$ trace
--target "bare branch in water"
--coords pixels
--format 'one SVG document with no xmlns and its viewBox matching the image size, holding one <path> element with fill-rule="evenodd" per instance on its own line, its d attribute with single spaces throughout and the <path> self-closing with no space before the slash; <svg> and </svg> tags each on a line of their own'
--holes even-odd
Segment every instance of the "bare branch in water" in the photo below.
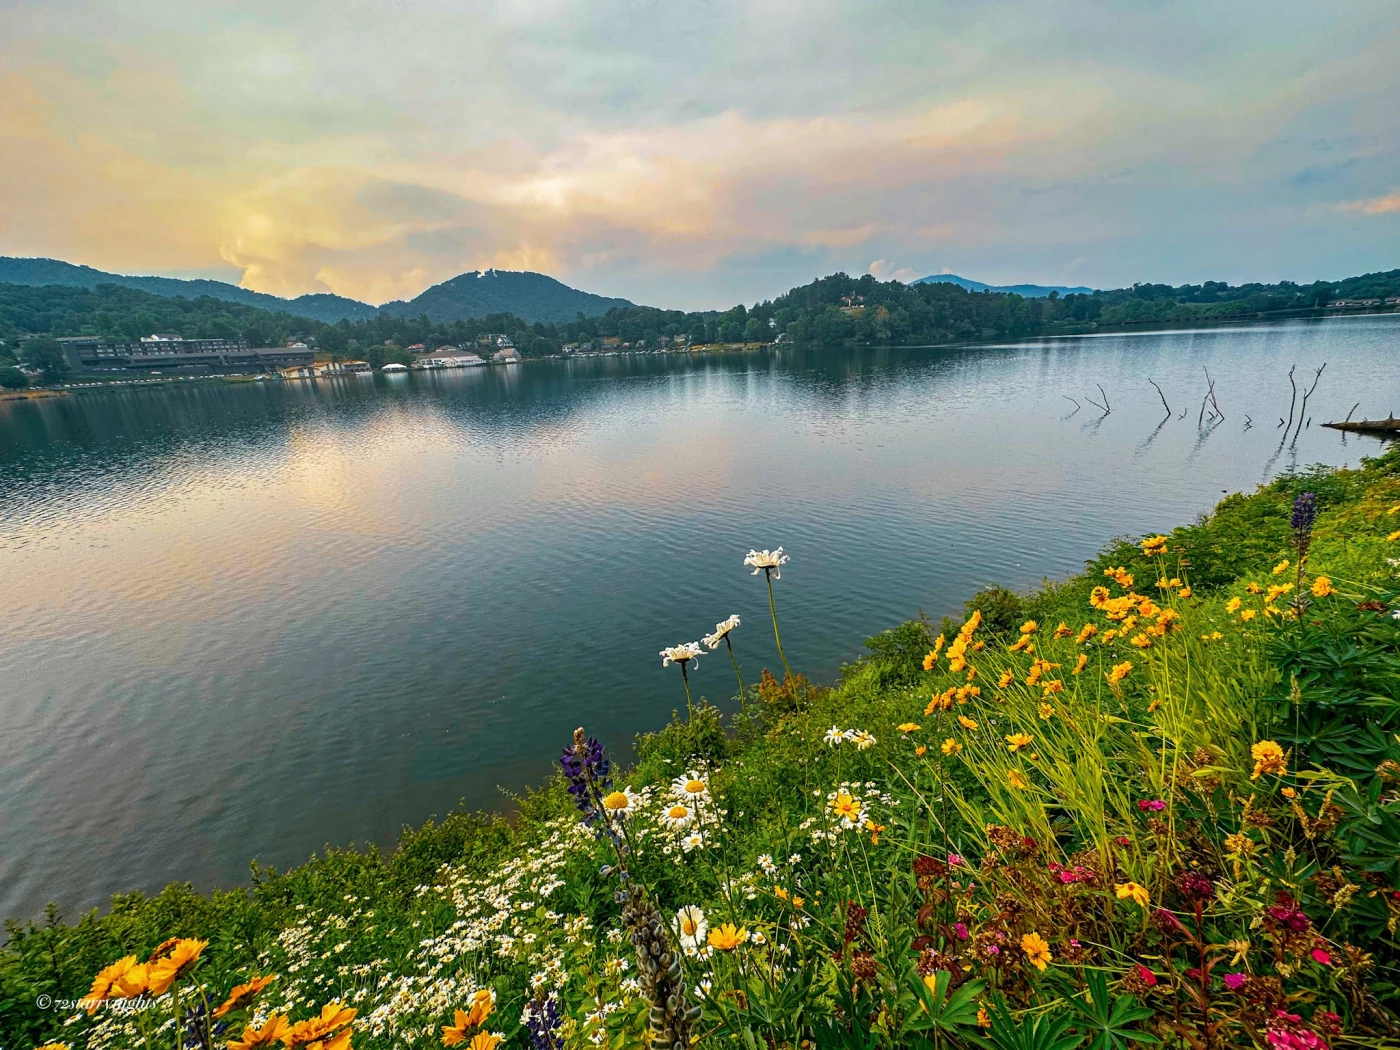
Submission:
<svg viewBox="0 0 1400 1050">
<path fill-rule="evenodd" d="M 1297 390 L 1294 378 L 1294 373 L 1296 369 L 1296 362 L 1290 369 L 1288 376 L 1292 390 L 1292 395 L 1290 403 L 1290 410 L 1285 428 L 1285 436 L 1291 428 L 1297 396 Z"/>
<path fill-rule="evenodd" d="M 1351 421 L 1352 416 L 1356 410 L 1360 406 L 1358 401 L 1352 408 L 1349 412 L 1345 420 L 1347 422 Z"/>
<path fill-rule="evenodd" d="M 1306 412 L 1306 407 L 1308 399 L 1315 390 L 1321 375 L 1328 363 L 1324 362 L 1315 372 L 1314 379 L 1310 387 L 1304 394 L 1299 412 L 1299 420 L 1298 427 L 1294 434 L 1294 441 L 1296 441 L 1303 427 L 1303 417 Z"/>
<path fill-rule="evenodd" d="M 1172 416 L 1172 412 L 1159 385 L 1149 377 L 1149 383 L 1155 387 L 1164 406 L 1165 411 L 1168 417 Z"/>
</svg>

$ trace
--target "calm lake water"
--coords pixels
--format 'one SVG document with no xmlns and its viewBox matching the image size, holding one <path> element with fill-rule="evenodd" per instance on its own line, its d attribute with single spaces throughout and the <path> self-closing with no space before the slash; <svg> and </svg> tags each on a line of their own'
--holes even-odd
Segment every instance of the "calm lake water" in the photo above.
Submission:
<svg viewBox="0 0 1400 1050">
<path fill-rule="evenodd" d="M 0 408 L 0 915 L 33 916 L 52 898 L 71 916 L 117 892 L 190 879 L 201 888 L 241 882 L 250 859 L 289 866 L 326 843 L 391 842 L 399 830 L 456 805 L 501 806 L 500 790 L 537 782 L 577 724 L 619 749 L 685 702 L 678 673 L 660 666 L 660 647 L 697 638 L 730 612 L 744 617 L 735 644 L 748 679 L 776 663 L 763 584 L 740 565 L 748 548 L 783 545 L 793 558 L 776 590 L 793 667 L 829 682 L 869 635 L 916 614 L 955 612 L 974 588 L 993 581 L 1021 587 L 1074 572 L 1113 535 L 1166 529 L 1206 511 L 1222 496 L 1296 465 L 1353 463 L 1381 445 L 1318 427 L 1325 420 L 1400 409 L 1400 317 L 1362 317 L 1275 326 L 1053 340 L 964 349 L 782 351 L 689 360 L 676 356 L 547 362 L 428 376 L 118 390 Z M 1327 361 L 1297 444 L 1279 443 L 1292 362 L 1306 376 Z M 727 659 L 702 658 L 693 683 L 715 699 L 732 692 Z M 1224 422 L 1198 429 L 1205 367 L 1214 379 Z M 1113 411 L 1104 417 L 1086 401 L 1101 382 Z M 1184 418 L 1166 420 L 1150 377 Z"/>
</svg>

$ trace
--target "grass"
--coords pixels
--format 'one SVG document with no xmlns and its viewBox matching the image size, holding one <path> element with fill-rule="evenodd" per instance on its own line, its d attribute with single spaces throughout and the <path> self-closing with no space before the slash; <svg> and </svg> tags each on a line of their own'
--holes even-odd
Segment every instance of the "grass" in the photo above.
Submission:
<svg viewBox="0 0 1400 1050">
<path fill-rule="evenodd" d="M 1400 455 L 1391 452 L 1352 471 L 1315 470 L 1224 500 L 1210 517 L 1151 543 L 1114 542 L 1078 576 L 1025 596 L 994 588 L 973 595 L 959 621 L 912 621 L 877 637 L 831 689 L 765 671 L 729 720 L 703 701 L 660 732 L 640 737 L 630 769 L 610 769 L 584 735 L 566 772 L 520 800 L 518 819 L 463 813 L 406 833 L 393 853 L 333 849 L 286 873 L 254 867 L 249 886 L 204 897 L 177 883 L 155 897 L 118 896 L 107 914 L 16 927 L 0 956 L 0 1046 L 24 1048 L 54 1042 L 85 1048 L 283 1044 L 325 1050 L 416 1045 L 608 1046 L 877 1047 L 1368 1047 L 1396 1046 L 1400 904 L 1400 702 Z M 156 957 L 84 1010 L 96 974 L 126 956 L 143 960 Z M 269 987 L 213 1016 L 233 986 L 272 973 Z M 1295 498 L 1315 493 L 1316 524 L 1294 527 Z M 739 658 L 766 627 L 750 622 L 731 635 Z"/>
</svg>

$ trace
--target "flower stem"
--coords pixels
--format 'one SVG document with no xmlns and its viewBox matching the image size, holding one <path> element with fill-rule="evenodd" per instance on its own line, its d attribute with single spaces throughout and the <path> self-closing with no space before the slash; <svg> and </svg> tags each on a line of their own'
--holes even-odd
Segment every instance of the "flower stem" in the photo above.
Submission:
<svg viewBox="0 0 1400 1050">
<path fill-rule="evenodd" d="M 772 586 L 771 570 L 765 568 L 765 577 L 767 584 L 770 608 L 775 635 L 775 640 L 780 658 L 784 668 L 789 683 L 795 690 L 795 680 L 784 654 L 781 642 Z"/>
<path fill-rule="evenodd" d="M 727 633 L 725 639 L 729 654 L 736 673 L 739 687 L 739 698 L 742 707 L 745 694 L 745 688 L 739 666 L 732 647 L 732 641 Z"/>
<path fill-rule="evenodd" d="M 691 691 L 688 682 L 687 661 L 681 660 L 680 666 L 687 698 L 687 721 L 689 722 L 693 716 Z"/>
</svg>

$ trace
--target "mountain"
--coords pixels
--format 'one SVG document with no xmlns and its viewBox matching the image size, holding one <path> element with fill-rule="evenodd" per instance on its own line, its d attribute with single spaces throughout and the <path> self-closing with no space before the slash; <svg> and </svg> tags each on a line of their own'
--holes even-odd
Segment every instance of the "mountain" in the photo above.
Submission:
<svg viewBox="0 0 1400 1050">
<path fill-rule="evenodd" d="M 448 322 L 500 313 L 510 313 L 529 321 L 571 321 L 577 314 L 600 316 L 613 306 L 633 306 L 629 301 L 585 293 L 540 273 L 493 270 L 466 273 L 430 288 L 412 300 L 391 302 L 379 307 L 325 292 L 289 299 L 244 289 L 226 282 L 114 274 L 53 259 L 0 257 L 0 284 L 94 288 L 106 284 L 130 288 L 164 297 L 193 299 L 203 296 L 329 323 L 368 320 L 385 311 L 395 316 L 416 317 L 426 314 L 433 322 Z"/>
<path fill-rule="evenodd" d="M 1082 286 L 1069 287 L 1063 286 L 1043 286 L 1031 284 L 1004 286 L 993 286 L 951 274 L 937 274 L 924 277 L 911 282 L 911 284 L 942 283 L 954 284 L 972 292 L 991 292 L 1016 294 L 1028 298 L 1046 297 L 1052 292 L 1058 292 L 1061 296 L 1069 294 L 1091 294 L 1095 289 Z"/>
<path fill-rule="evenodd" d="M 571 322 L 580 312 L 586 316 L 601 316 L 614 307 L 631 307 L 636 305 L 625 299 L 604 297 L 572 288 L 546 275 L 530 272 L 489 269 L 485 271 L 471 271 L 429 288 L 412 300 L 386 303 L 379 309 L 397 316 L 414 317 L 425 315 L 433 322 L 444 322 L 508 312 L 530 322 Z"/>
<path fill-rule="evenodd" d="M 284 312 L 329 323 L 343 319 L 360 320 L 375 316 L 377 309 L 349 298 L 327 294 L 312 294 L 290 299 L 244 289 L 225 282 L 203 279 L 189 280 L 152 276 L 131 276 L 108 273 L 83 265 L 76 265 L 54 259 L 0 257 L 0 282 L 33 287 L 51 285 L 92 288 L 106 283 L 136 289 L 167 298 L 182 297 L 192 299 L 204 296 L 255 307 L 273 312 Z"/>
</svg>

